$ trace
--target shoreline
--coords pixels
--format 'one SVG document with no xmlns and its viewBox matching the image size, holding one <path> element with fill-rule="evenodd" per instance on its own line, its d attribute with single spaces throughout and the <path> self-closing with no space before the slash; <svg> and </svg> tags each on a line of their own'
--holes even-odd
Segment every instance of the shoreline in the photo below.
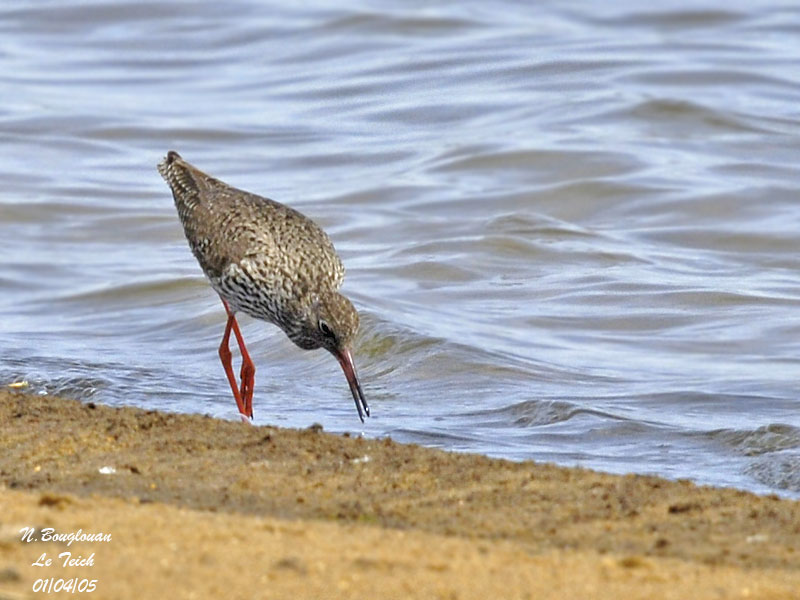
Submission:
<svg viewBox="0 0 800 600">
<path fill-rule="evenodd" d="M 98 598 L 191 597 L 462 598 L 587 598 L 795 598 L 800 585 L 800 501 L 638 475 L 616 475 L 530 462 L 517 462 L 321 432 L 249 425 L 201 416 L 111 407 L 45 396 L 0 391 L 0 599 L 35 597 L 32 586 L 41 577 L 95 578 Z M 111 542 L 21 542 L 19 531 L 25 527 L 52 527 L 58 532 L 110 533 Z M 94 552 L 93 566 L 31 566 L 42 552 L 52 557 L 66 550 L 85 558 Z"/>
</svg>

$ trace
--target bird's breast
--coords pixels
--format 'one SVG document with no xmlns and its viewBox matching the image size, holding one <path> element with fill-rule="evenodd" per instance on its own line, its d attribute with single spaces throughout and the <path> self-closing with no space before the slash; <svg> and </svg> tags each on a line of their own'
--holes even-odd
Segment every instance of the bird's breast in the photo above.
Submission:
<svg viewBox="0 0 800 600">
<path fill-rule="evenodd" d="M 244 312 L 252 317 L 272 322 L 286 331 L 294 324 L 305 311 L 308 296 L 300 291 L 304 289 L 295 279 L 286 276 L 284 272 L 273 265 L 265 265 L 251 259 L 245 258 L 238 262 L 229 264 L 218 278 L 210 278 L 213 287 L 228 303 L 233 310 Z"/>
</svg>

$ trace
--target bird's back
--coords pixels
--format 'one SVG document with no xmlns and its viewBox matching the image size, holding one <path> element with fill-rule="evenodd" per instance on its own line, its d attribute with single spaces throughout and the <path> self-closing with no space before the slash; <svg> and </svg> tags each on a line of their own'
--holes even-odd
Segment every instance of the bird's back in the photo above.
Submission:
<svg viewBox="0 0 800 600">
<path fill-rule="evenodd" d="M 241 310 L 255 317 L 272 321 L 282 326 L 312 301 L 313 296 L 327 289 L 339 289 L 344 276 L 344 269 L 327 234 L 311 220 L 292 208 L 269 199 L 233 187 L 204 173 L 171 151 L 158 166 L 159 171 L 172 190 L 177 210 L 191 249 L 214 288 L 236 310 Z"/>
</svg>

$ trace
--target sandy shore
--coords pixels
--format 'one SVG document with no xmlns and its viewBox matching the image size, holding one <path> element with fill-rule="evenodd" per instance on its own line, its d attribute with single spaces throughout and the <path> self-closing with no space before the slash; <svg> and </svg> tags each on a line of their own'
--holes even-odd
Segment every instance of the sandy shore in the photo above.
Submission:
<svg viewBox="0 0 800 600">
<path fill-rule="evenodd" d="M 0 392 L 0 600 L 42 597 L 33 590 L 39 579 L 95 580 L 94 598 L 643 598 L 800 598 L 800 502 L 641 476 L 617 476 L 531 463 L 517 463 L 311 431 L 256 427 L 199 416 L 166 414 L 130 408 L 120 409 L 62 399 Z M 111 541 L 44 541 L 49 527 L 57 533 L 111 534 Z M 62 566 L 63 560 L 80 558 L 93 564 Z M 50 566 L 33 566 L 45 554 Z M 27 526 L 31 541 L 20 539 Z"/>
</svg>

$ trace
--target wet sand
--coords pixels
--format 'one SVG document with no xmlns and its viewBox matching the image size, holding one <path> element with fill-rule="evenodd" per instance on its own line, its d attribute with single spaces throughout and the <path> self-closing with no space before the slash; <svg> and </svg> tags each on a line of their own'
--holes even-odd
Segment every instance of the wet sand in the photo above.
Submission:
<svg viewBox="0 0 800 600">
<path fill-rule="evenodd" d="M 529 462 L 518 463 L 439 451 L 395 442 L 240 424 L 197 415 L 176 415 L 131 408 L 115 408 L 63 399 L 0 391 L 0 600 L 42 596 L 32 590 L 39 578 L 96 579 L 94 598 L 676 598 L 800 598 L 800 502 L 643 476 L 616 476 Z M 43 541 L 43 528 L 62 533 L 110 533 L 111 541 Z M 59 553 L 92 558 L 92 565 L 63 567 Z M 23 527 L 36 528 L 29 543 L 20 540 Z M 43 553 L 54 562 L 49 566 L 32 566 Z"/>
</svg>

